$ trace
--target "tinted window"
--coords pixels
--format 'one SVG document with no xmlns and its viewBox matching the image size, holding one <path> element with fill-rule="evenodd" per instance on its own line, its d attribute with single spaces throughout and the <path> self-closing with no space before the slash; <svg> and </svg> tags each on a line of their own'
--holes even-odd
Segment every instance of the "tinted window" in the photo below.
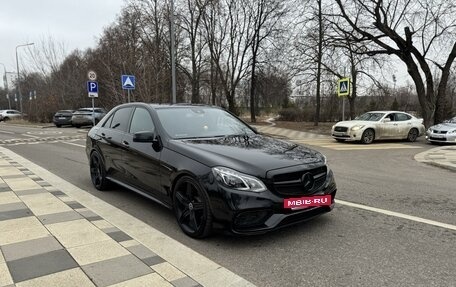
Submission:
<svg viewBox="0 0 456 287">
<path fill-rule="evenodd" d="M 410 116 L 406 114 L 400 113 L 396 113 L 396 121 L 406 121 L 411 119 L 411 116 Z"/>
<path fill-rule="evenodd" d="M 117 130 L 124 131 L 126 132 L 128 127 L 128 122 L 133 108 L 129 107 L 127 108 L 122 108 L 116 111 L 114 115 L 113 116 L 110 128 Z"/>
<path fill-rule="evenodd" d="M 146 109 L 142 108 L 136 108 L 133 115 L 131 122 L 130 129 L 130 133 L 135 133 L 141 131 L 154 131 L 154 125 L 151 117 L 149 112 Z"/>
<path fill-rule="evenodd" d="M 103 125 L 103 127 L 109 128 L 111 126 L 112 118 L 113 120 L 113 115 L 111 115 L 105 122 Z"/>
<path fill-rule="evenodd" d="M 383 117 L 384 113 L 366 113 L 356 118 L 355 120 L 368 121 L 378 121 Z"/>
<path fill-rule="evenodd" d="M 190 108 L 174 108 L 158 109 L 157 112 L 160 121 L 163 127 L 170 136 L 174 138 L 198 138 L 209 137 L 226 136 L 244 134 L 250 135 L 255 133 L 250 128 L 238 119 L 230 114 L 220 109 L 200 107 L 192 107 Z"/>
</svg>

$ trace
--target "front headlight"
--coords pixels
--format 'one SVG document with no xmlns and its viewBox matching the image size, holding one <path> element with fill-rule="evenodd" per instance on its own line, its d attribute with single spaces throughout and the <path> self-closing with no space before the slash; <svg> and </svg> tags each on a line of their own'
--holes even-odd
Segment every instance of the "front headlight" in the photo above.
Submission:
<svg viewBox="0 0 456 287">
<path fill-rule="evenodd" d="M 448 134 L 456 134 L 456 130 L 451 130 L 453 131 L 449 131 Z"/>
<path fill-rule="evenodd" d="M 266 190 L 265 186 L 260 180 L 255 177 L 243 174 L 234 170 L 228 168 L 222 167 L 213 167 L 212 171 L 217 181 L 222 184 L 230 188 L 242 191 L 261 192 Z"/>
<path fill-rule="evenodd" d="M 363 125 L 356 125 L 352 127 L 351 130 L 353 131 L 357 131 L 363 128 L 365 126 Z"/>
<path fill-rule="evenodd" d="M 432 133 L 432 129 L 430 128 L 428 128 L 427 131 L 427 133 Z"/>
</svg>

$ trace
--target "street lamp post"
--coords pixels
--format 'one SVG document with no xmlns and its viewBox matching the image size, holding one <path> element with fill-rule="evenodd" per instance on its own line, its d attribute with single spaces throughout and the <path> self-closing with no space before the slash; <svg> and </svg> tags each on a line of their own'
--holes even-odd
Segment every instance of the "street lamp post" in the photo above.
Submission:
<svg viewBox="0 0 456 287">
<path fill-rule="evenodd" d="M 4 87 L 6 91 L 7 92 L 8 92 L 8 88 L 7 77 L 7 73 L 5 65 L 2 63 L 0 63 L 4 68 Z"/>
<path fill-rule="evenodd" d="M 17 83 L 17 88 L 19 96 L 20 108 L 21 116 L 23 112 L 22 109 L 22 97 L 20 89 L 20 77 L 19 70 L 18 53 L 18 49 L 19 47 L 23 47 L 27 46 L 34 45 L 34 43 L 29 43 L 25 44 L 17 45 L 15 49 L 16 55 L 17 73 L 17 80 L 16 85 Z"/>
<path fill-rule="evenodd" d="M 170 34 L 171 40 L 171 56 L 172 76 L 172 104 L 176 104 L 176 79 L 175 58 L 175 49 L 174 18 L 174 5 L 173 0 L 171 0 L 170 4 L 171 8 L 170 17 L 170 30 L 171 36 Z"/>
</svg>

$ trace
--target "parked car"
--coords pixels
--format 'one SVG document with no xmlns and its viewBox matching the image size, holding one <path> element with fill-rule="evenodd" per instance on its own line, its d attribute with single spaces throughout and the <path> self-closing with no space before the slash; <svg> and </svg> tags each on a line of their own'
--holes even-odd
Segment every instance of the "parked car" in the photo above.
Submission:
<svg viewBox="0 0 456 287">
<path fill-rule="evenodd" d="M 106 115 L 106 111 L 102 108 L 81 108 L 76 111 L 73 114 L 71 119 L 72 125 L 78 128 L 82 126 L 89 125 L 93 125 L 93 116 L 95 119 L 95 124 L 96 124 Z"/>
<path fill-rule="evenodd" d="M 371 144 L 374 140 L 387 139 L 406 139 L 411 142 L 414 142 L 420 136 L 424 134 L 425 130 L 422 119 L 419 119 L 414 116 L 404 112 L 392 111 L 372 111 L 364 114 L 351 121 L 342 121 L 335 124 L 332 128 L 332 137 L 338 141 L 360 141 L 365 144 Z"/>
<path fill-rule="evenodd" d="M 0 121 L 7 121 L 13 119 L 17 119 L 21 118 L 26 115 L 24 113 L 23 115 L 20 111 L 8 109 L 9 110 L 0 110 Z"/>
<path fill-rule="evenodd" d="M 107 189 L 110 182 L 116 183 L 173 210 L 178 224 L 185 234 L 197 238 L 208 236 L 213 228 L 224 229 L 236 234 L 258 234 L 300 222 L 333 210 L 336 187 L 333 173 L 327 165 L 325 155 L 300 145 L 258 134 L 254 129 L 232 114 L 220 108 L 208 106 L 184 105 L 156 105 L 141 103 L 130 103 L 118 106 L 109 112 L 103 120 L 89 131 L 86 143 L 86 151 L 89 161 L 92 184 L 99 190 Z"/>
<path fill-rule="evenodd" d="M 456 117 L 455 117 L 451 119 L 443 122 L 443 123 L 432 126 L 427 130 L 426 134 L 426 138 L 429 142 L 434 143 L 456 143 Z"/>
<path fill-rule="evenodd" d="M 60 127 L 64 125 L 72 125 L 72 118 L 74 111 L 75 110 L 60 110 L 56 112 L 53 118 L 53 123 L 54 123 L 56 127 Z"/>
</svg>

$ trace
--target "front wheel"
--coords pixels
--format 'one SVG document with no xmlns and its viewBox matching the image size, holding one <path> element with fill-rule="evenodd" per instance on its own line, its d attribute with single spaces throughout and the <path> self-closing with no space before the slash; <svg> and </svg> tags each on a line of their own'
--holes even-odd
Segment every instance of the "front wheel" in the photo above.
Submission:
<svg viewBox="0 0 456 287">
<path fill-rule="evenodd" d="M 188 176 L 184 176 L 179 179 L 175 185 L 173 196 L 173 206 L 175 215 L 178 223 L 183 232 L 189 236 L 195 238 L 202 238 L 206 237 L 211 233 L 212 225 L 212 214 L 209 205 L 209 199 L 206 193 L 192 177 Z"/>
<path fill-rule="evenodd" d="M 102 190 L 106 190 L 109 186 L 109 182 L 107 178 L 106 177 L 106 172 L 104 164 L 99 153 L 95 151 L 91 153 L 90 162 L 90 173 L 92 182 L 95 188 L 102 191 Z"/>
<path fill-rule="evenodd" d="M 418 136 L 418 130 L 416 128 L 412 128 L 409 132 L 407 138 L 408 141 L 411 142 L 415 142 Z"/>
<path fill-rule="evenodd" d="M 374 141 L 375 137 L 375 133 L 374 130 L 370 129 L 368 129 L 364 131 L 361 138 L 361 142 L 364 144 L 370 144 Z"/>
</svg>

